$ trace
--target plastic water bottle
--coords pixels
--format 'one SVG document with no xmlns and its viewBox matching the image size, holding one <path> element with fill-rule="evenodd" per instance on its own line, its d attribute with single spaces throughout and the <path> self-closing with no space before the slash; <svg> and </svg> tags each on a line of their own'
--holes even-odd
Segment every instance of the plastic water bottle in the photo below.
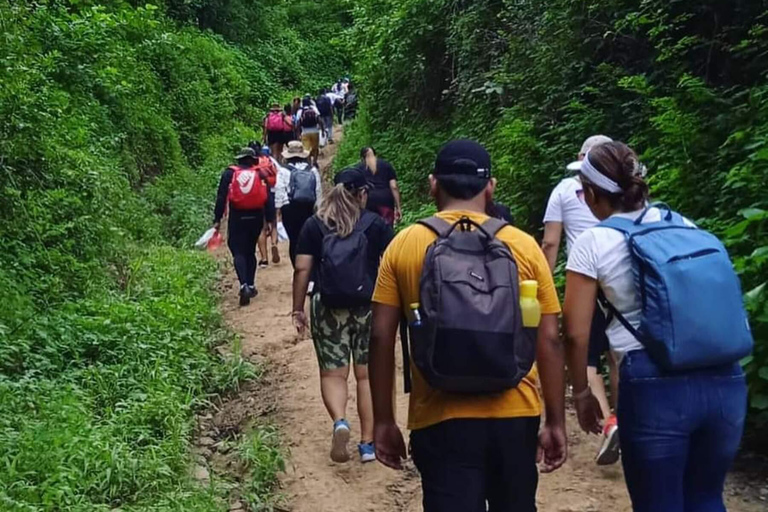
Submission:
<svg viewBox="0 0 768 512">
<path fill-rule="evenodd" d="M 520 282 L 520 305 L 522 314 L 523 324 L 524 328 L 538 328 L 541 318 L 541 309 L 537 297 L 538 282 L 535 280 L 528 280 Z"/>
<path fill-rule="evenodd" d="M 418 303 L 410 303 L 410 307 L 412 314 L 412 320 L 410 324 L 411 328 L 419 328 L 423 326 L 421 315 L 419 310 L 420 304 Z"/>
</svg>

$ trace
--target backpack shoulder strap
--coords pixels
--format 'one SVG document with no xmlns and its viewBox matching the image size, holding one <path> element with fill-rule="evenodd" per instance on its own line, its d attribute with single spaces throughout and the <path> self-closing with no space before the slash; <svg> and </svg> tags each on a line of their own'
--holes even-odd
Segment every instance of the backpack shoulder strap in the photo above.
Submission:
<svg viewBox="0 0 768 512">
<path fill-rule="evenodd" d="M 357 226 L 356 224 L 355 230 L 363 233 L 372 226 L 376 219 L 377 214 L 371 213 L 367 214 L 363 213 L 358 221 Z"/>
<path fill-rule="evenodd" d="M 638 341 L 642 343 L 641 337 L 637 329 L 634 328 L 631 324 L 615 307 L 607 298 L 601 288 L 598 288 L 597 299 L 601 306 L 609 313 L 606 319 L 606 326 L 610 323 L 613 317 L 617 319 L 627 331 L 629 331 Z"/>
<path fill-rule="evenodd" d="M 448 222 L 435 216 L 419 220 L 418 224 L 425 226 L 438 235 L 438 237 L 442 238 L 446 237 L 449 233 L 452 227 Z"/>
<path fill-rule="evenodd" d="M 495 238 L 499 231 L 508 225 L 508 222 L 504 220 L 492 217 L 491 217 L 482 224 L 483 229 L 489 234 Z"/>
</svg>

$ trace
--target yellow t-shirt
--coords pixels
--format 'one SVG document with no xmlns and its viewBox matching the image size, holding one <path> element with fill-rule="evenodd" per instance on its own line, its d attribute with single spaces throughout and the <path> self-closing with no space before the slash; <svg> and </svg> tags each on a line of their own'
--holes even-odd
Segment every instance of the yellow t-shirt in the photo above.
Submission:
<svg viewBox="0 0 768 512">
<path fill-rule="evenodd" d="M 448 393 L 431 388 L 420 374 L 415 365 L 411 365 L 413 376 L 412 389 L 410 394 L 408 427 L 412 430 L 424 428 L 450 419 L 467 418 L 503 418 L 540 416 L 542 407 L 538 389 L 538 373 L 535 366 L 516 388 L 500 393 L 485 395 L 465 395 Z M 397 307 L 419 302 L 419 282 L 426 250 L 436 240 L 436 234 L 424 225 L 413 225 L 400 232 L 389 245 L 383 256 L 373 299 L 377 303 Z M 538 293 L 542 314 L 556 314 L 561 311 L 551 272 L 543 253 L 534 239 L 519 229 L 509 226 L 499 231 L 497 238 L 508 245 L 516 260 L 521 281 L 533 279 L 539 282 Z M 477 223 L 483 223 L 489 216 L 478 212 L 456 210 L 440 212 L 436 216 L 452 224 L 465 215 Z"/>
</svg>

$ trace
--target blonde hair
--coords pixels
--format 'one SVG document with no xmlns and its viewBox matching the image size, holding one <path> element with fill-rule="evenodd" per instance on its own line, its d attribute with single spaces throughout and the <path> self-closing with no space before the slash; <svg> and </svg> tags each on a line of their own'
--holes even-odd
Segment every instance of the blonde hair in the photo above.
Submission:
<svg viewBox="0 0 768 512">
<path fill-rule="evenodd" d="M 326 190 L 320 207 L 317 213 L 318 218 L 327 226 L 343 238 L 350 235 L 354 229 L 360 217 L 362 209 L 361 190 L 359 189 L 348 190 L 343 184 L 338 184 L 331 188 Z"/>
</svg>

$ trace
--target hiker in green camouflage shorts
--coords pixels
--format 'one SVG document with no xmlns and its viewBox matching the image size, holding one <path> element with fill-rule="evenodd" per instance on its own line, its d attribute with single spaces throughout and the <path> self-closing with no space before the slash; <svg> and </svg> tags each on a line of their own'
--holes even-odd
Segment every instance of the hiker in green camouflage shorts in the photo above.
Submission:
<svg viewBox="0 0 768 512">
<path fill-rule="evenodd" d="M 355 168 L 338 173 L 335 179 L 335 186 L 327 192 L 316 215 L 306 221 L 299 237 L 293 285 L 293 321 L 300 334 L 310 327 L 320 370 L 322 399 L 334 423 L 330 458 L 336 462 L 346 462 L 349 458 L 348 443 L 350 436 L 350 426 L 346 419 L 348 392 L 348 377 L 352 366 L 357 383 L 357 401 L 361 432 L 361 440 L 358 447 L 362 463 L 376 460 L 373 442 L 373 415 L 368 373 L 368 351 L 372 317 L 370 301 L 377 275 L 380 258 L 393 235 L 391 228 L 377 214 L 364 210 L 367 199 L 367 184 L 364 174 Z M 311 326 L 307 320 L 304 308 L 309 281 L 316 263 L 318 271 L 316 291 L 311 300 Z"/>
<path fill-rule="evenodd" d="M 331 309 L 324 306 L 318 293 L 312 297 L 310 306 L 311 318 L 311 332 L 320 368 L 324 370 L 332 370 L 350 366 L 350 356 L 355 365 L 367 365 L 371 320 L 371 311 L 369 306 L 347 309 Z"/>
</svg>

